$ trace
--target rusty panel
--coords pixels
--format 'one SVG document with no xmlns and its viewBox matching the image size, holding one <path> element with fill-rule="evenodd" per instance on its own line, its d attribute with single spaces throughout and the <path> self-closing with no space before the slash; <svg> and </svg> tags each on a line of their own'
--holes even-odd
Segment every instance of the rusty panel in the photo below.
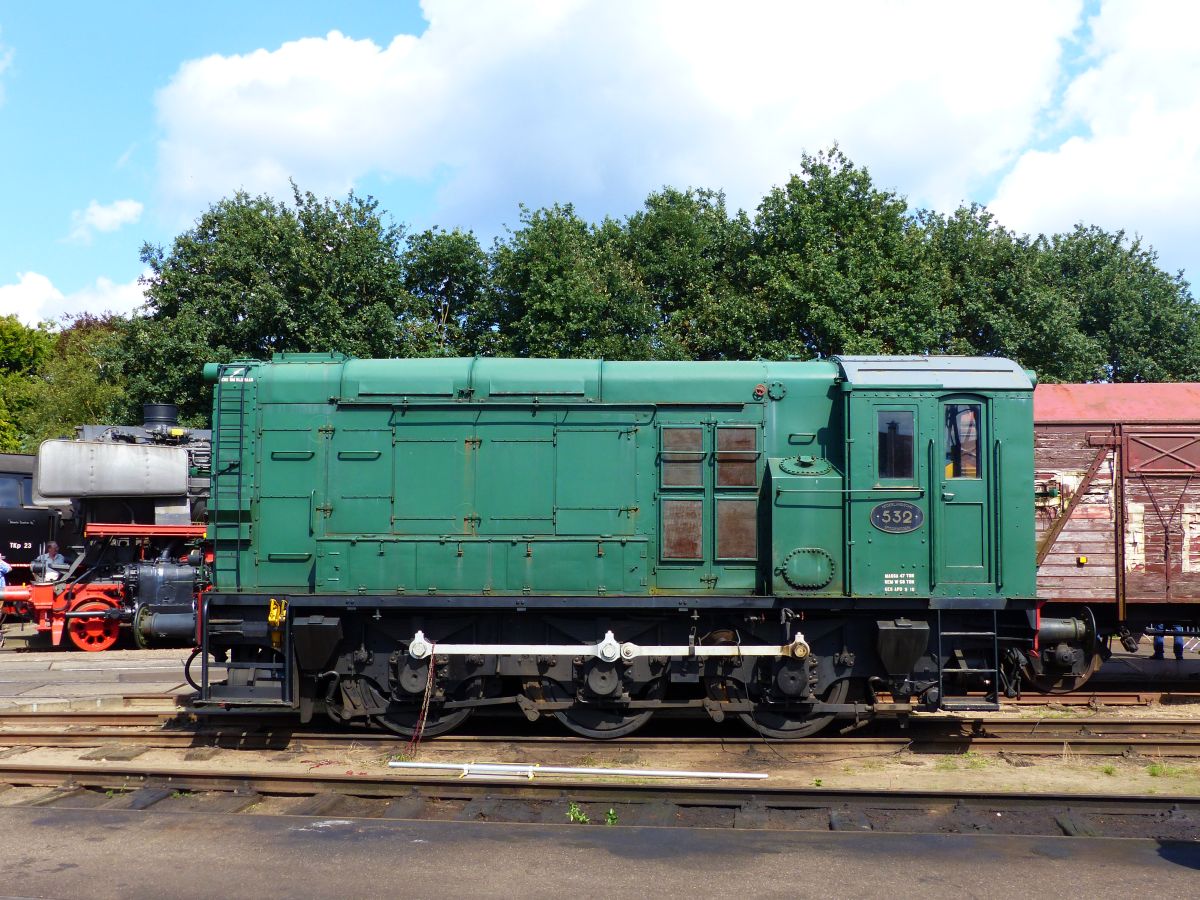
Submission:
<svg viewBox="0 0 1200 900">
<path fill-rule="evenodd" d="M 662 514 L 662 558 L 669 560 L 700 560 L 703 556 L 703 504 L 701 500 L 681 499 L 664 499 L 661 504 Z"/>
<path fill-rule="evenodd" d="M 717 520 L 717 557 L 721 559 L 755 559 L 757 555 L 757 501 L 753 499 L 718 499 L 716 506 Z"/>
<path fill-rule="evenodd" d="M 754 487 L 758 485 L 757 468 L 757 429 L 753 427 L 722 427 L 717 429 L 717 486 L 722 487 Z"/>
<path fill-rule="evenodd" d="M 1127 475 L 1174 475 L 1189 476 L 1200 473 L 1200 429 L 1186 430 L 1152 431 L 1137 430 L 1124 432 L 1124 455 L 1125 471 Z"/>
<path fill-rule="evenodd" d="M 661 477 L 663 487 L 699 487 L 703 485 L 703 429 L 696 427 L 668 427 L 661 430 L 662 453 L 661 458 Z"/>
</svg>

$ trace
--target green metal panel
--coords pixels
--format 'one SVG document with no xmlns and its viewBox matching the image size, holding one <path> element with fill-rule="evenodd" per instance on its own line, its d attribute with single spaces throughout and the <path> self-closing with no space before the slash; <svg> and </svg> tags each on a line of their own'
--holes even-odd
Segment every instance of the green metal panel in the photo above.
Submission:
<svg viewBox="0 0 1200 900">
<path fill-rule="evenodd" d="M 637 426 L 618 424 L 609 427 L 558 427 L 555 438 L 557 447 L 554 491 L 555 533 L 561 535 L 632 535 L 641 511 L 637 494 Z"/>
<path fill-rule="evenodd" d="M 257 500 L 253 507 L 255 546 L 250 565 L 244 565 L 243 571 L 254 573 L 253 583 L 260 588 L 310 584 L 314 569 L 314 532 L 321 526 L 317 520 L 322 516 L 324 476 L 324 438 L 312 425 L 289 428 L 263 429 L 259 439 L 260 457 L 258 461 Z"/>
<path fill-rule="evenodd" d="M 517 424 L 483 423 L 477 426 L 475 504 L 479 520 L 479 533 L 494 535 L 533 535 L 554 533 L 555 446 L 554 441 L 555 422 L 548 421 Z"/>
<path fill-rule="evenodd" d="M 474 426 L 452 421 L 439 423 L 426 419 L 409 423 L 406 419 L 397 425 L 394 449 L 394 531 L 398 534 L 469 534 L 475 532 L 474 507 L 475 463 Z"/>
<path fill-rule="evenodd" d="M 507 558 L 511 551 L 509 542 L 464 539 L 460 541 L 415 541 L 416 565 L 414 586 L 417 593 L 480 593 L 507 590 Z"/>
<path fill-rule="evenodd" d="M 843 529 L 844 479 L 829 460 L 809 453 L 782 459 L 771 459 L 764 501 L 770 517 L 772 588 L 775 593 L 785 595 L 817 596 L 842 594 L 845 588 L 844 541 Z M 803 579 L 803 567 L 819 570 L 822 559 L 828 560 L 829 580 L 823 578 Z"/>
<path fill-rule="evenodd" d="M 927 595 L 930 589 L 930 562 L 932 558 L 929 491 L 934 418 L 924 393 L 917 391 L 855 391 L 849 395 L 848 410 L 847 488 L 848 544 L 851 590 L 854 595 L 899 597 Z M 886 510 L 883 504 L 912 504 L 914 520 L 919 516 L 922 524 L 911 530 L 891 532 L 879 527 L 877 510 Z M 887 455 L 881 452 L 880 432 L 894 434 L 904 452 Z"/>
<path fill-rule="evenodd" d="M 392 499 L 394 492 L 391 429 L 385 421 L 373 425 L 361 424 L 357 427 L 337 428 L 329 439 L 326 498 L 327 510 L 323 516 L 325 534 L 344 534 L 385 535 L 390 533 L 392 526 Z"/>
</svg>

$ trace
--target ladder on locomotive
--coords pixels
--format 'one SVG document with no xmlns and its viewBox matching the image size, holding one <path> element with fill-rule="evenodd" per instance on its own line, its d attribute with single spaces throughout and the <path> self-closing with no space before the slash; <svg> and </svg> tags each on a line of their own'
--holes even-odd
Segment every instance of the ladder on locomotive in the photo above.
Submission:
<svg viewBox="0 0 1200 900">
<path fill-rule="evenodd" d="M 241 589 L 241 559 L 247 526 L 244 520 L 248 505 L 244 490 L 242 456 L 246 422 L 246 400 L 249 366 L 222 366 L 216 387 L 217 401 L 214 412 L 211 472 L 210 518 L 215 552 L 214 574 L 216 583 Z"/>
<path fill-rule="evenodd" d="M 210 504 L 210 520 L 214 550 L 214 579 L 225 589 L 241 590 L 241 558 L 249 539 L 247 515 L 250 508 L 247 490 L 252 474 L 244 469 L 244 443 L 247 427 L 247 401 L 255 386 L 248 366 L 226 365 L 221 367 L 214 410 Z M 278 653 L 244 661 L 227 660 L 224 664 L 226 680 L 214 684 L 210 679 L 206 628 L 202 636 L 201 701 L 227 704 L 290 705 L 291 689 L 290 667 Z M 283 641 L 287 647 L 289 625 L 285 619 Z"/>
<path fill-rule="evenodd" d="M 938 609 L 937 614 L 938 644 L 937 659 L 939 708 L 948 711 L 998 711 L 1000 707 L 1000 659 L 997 610 L 990 610 L 991 620 L 990 630 L 965 630 L 971 626 L 963 626 L 958 630 L 946 630 L 946 619 L 954 617 L 975 619 L 983 610 L 953 609 Z M 947 675 L 981 676 L 989 680 L 990 688 L 985 697 L 959 696 L 947 698 L 945 694 L 945 680 Z M 983 651 L 990 668 L 961 666 L 947 669 L 945 665 L 946 638 L 953 638 L 950 649 Z"/>
</svg>

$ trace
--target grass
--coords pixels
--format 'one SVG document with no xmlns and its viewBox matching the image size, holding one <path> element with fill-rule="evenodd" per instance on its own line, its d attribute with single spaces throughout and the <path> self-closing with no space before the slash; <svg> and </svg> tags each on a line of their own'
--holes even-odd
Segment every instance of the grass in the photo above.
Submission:
<svg viewBox="0 0 1200 900">
<path fill-rule="evenodd" d="M 986 768 L 992 765 L 993 759 L 972 751 L 967 751 L 963 753 L 943 757 L 934 764 L 934 769 L 938 771 L 957 771 L 964 768 L 977 770 Z"/>
<path fill-rule="evenodd" d="M 1155 762 L 1146 766 L 1146 772 L 1151 777 L 1179 777 L 1187 774 L 1188 770 L 1180 766 L 1174 766 L 1159 762 Z"/>
</svg>

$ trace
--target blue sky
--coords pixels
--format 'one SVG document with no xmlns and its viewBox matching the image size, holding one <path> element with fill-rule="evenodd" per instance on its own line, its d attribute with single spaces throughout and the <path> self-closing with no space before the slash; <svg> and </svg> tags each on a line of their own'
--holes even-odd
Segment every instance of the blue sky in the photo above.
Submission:
<svg viewBox="0 0 1200 900">
<path fill-rule="evenodd" d="M 141 243 L 168 243 L 211 203 L 240 188 L 286 196 L 288 178 L 319 194 L 372 193 L 401 223 L 468 227 L 488 239 L 518 219 L 518 205 L 573 201 L 590 217 L 629 215 L 649 192 L 665 184 L 725 188 L 733 205 L 749 208 L 795 169 L 801 154 L 839 143 L 849 156 L 915 205 L 949 211 L 964 201 L 987 203 L 1005 225 L 1026 232 L 1066 230 L 1079 221 L 1137 233 L 1159 250 L 1163 267 L 1194 272 L 1200 260 L 1200 3 L 1045 0 L 989 5 L 952 2 L 744 3 L 735 6 L 703 0 L 433 0 L 399 3 L 232 2 L 33 5 L 0 0 L 0 311 L 34 321 L 72 311 L 130 310 L 138 303 Z"/>
</svg>

